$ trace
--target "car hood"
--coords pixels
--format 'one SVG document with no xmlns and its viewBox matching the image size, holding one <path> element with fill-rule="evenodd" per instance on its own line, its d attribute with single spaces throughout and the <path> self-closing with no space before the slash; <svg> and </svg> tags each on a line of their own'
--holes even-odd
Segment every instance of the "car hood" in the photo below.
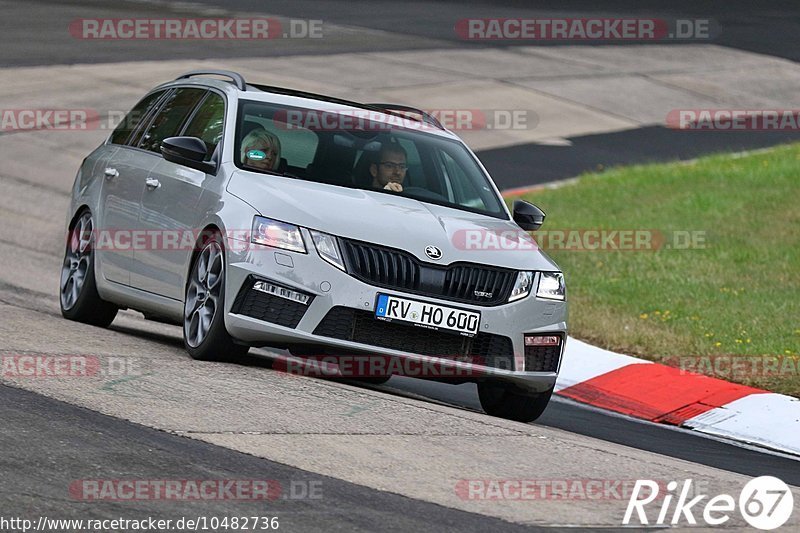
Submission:
<svg viewBox="0 0 800 533">
<path fill-rule="evenodd" d="M 513 222 L 428 203 L 392 194 L 324 184 L 296 179 L 237 170 L 232 177 L 227 187 L 228 192 L 250 204 L 263 216 L 339 236 L 408 251 L 422 261 L 444 265 L 461 261 L 485 264 L 521 270 L 558 271 L 557 265 L 537 248 L 533 239 Z M 426 256 L 425 248 L 432 245 L 443 251 L 441 259 L 434 261 Z"/>
</svg>

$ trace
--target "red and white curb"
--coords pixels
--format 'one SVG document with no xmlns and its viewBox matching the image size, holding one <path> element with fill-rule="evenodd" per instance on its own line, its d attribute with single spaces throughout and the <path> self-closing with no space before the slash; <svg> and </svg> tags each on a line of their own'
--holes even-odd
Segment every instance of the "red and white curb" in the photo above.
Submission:
<svg viewBox="0 0 800 533">
<path fill-rule="evenodd" d="M 556 394 L 579 402 L 645 420 L 688 428 L 707 434 L 765 447 L 800 456 L 800 399 L 689 372 L 598 348 L 569 337 L 555 390 Z"/>
</svg>

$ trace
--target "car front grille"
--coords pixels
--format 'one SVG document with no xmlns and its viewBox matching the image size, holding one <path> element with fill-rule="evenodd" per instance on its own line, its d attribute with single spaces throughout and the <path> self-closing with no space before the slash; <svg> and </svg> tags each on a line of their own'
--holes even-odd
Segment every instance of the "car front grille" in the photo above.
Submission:
<svg viewBox="0 0 800 533">
<path fill-rule="evenodd" d="M 308 305 L 253 289 L 253 285 L 259 280 L 253 276 L 248 276 L 234 301 L 231 312 L 247 316 L 286 327 L 296 328 L 308 308 Z"/>
<path fill-rule="evenodd" d="M 557 372 L 559 364 L 563 342 L 563 338 L 562 341 L 558 346 L 525 346 L 525 371 L 534 372 Z"/>
<path fill-rule="evenodd" d="M 344 258 L 348 273 L 360 280 L 373 285 L 421 295 L 484 306 L 493 306 L 506 303 L 516 280 L 516 271 L 494 267 L 465 263 L 457 263 L 447 266 L 437 266 L 421 262 L 412 255 L 403 251 L 347 239 L 341 239 Z"/>
<path fill-rule="evenodd" d="M 479 333 L 472 338 L 448 333 L 440 332 L 402 324 L 376 320 L 371 312 L 338 306 L 330 310 L 314 331 L 316 335 L 344 340 L 411 353 L 457 360 L 490 367 L 513 370 L 513 345 L 511 339 L 507 337 L 488 333 Z"/>
</svg>

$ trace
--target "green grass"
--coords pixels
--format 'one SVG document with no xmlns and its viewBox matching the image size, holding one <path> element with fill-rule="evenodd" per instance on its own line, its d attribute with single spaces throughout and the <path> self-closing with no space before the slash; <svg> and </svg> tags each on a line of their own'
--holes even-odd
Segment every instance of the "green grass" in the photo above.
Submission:
<svg viewBox="0 0 800 533">
<path fill-rule="evenodd" d="M 781 357 L 783 366 L 776 372 L 766 373 L 741 369 L 729 375 L 724 367 L 720 377 L 800 397 L 800 191 L 800 143 L 746 155 L 716 155 L 695 161 L 617 168 L 598 174 L 586 174 L 573 184 L 523 195 L 549 213 L 543 229 L 635 229 L 658 230 L 669 239 L 675 229 L 704 232 L 706 247 L 684 250 L 662 248 L 655 251 L 596 251 L 552 250 L 548 252 L 565 272 L 570 306 L 570 334 L 609 349 L 675 365 L 693 360 L 675 358 L 724 355 Z"/>
</svg>

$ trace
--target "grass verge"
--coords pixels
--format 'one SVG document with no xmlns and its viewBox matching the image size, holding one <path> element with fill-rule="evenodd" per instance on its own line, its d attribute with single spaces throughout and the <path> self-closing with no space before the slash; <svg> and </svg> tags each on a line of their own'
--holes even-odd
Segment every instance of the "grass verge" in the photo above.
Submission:
<svg viewBox="0 0 800 533">
<path fill-rule="evenodd" d="M 757 153 L 717 155 L 691 161 L 617 168 L 598 174 L 586 174 L 574 183 L 559 188 L 539 190 L 520 196 L 544 209 L 548 216 L 538 241 L 565 272 L 570 306 L 570 334 L 605 348 L 771 390 L 800 397 L 800 144 L 792 144 Z M 636 230 L 644 244 L 649 234 L 654 249 L 614 249 L 608 242 L 598 250 L 581 249 L 598 242 L 588 230 Z"/>
</svg>

